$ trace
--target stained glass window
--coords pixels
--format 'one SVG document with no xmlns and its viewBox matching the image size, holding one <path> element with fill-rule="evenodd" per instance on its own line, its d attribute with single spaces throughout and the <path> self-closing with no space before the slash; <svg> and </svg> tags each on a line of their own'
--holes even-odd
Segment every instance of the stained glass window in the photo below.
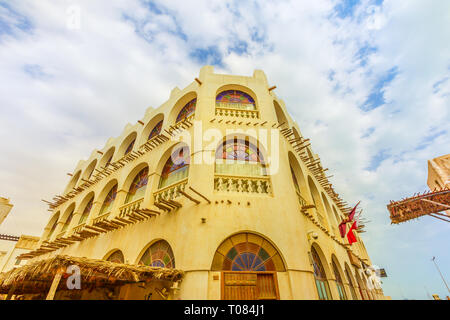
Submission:
<svg viewBox="0 0 450 320">
<path fill-rule="evenodd" d="M 188 176 L 190 158 L 189 149 L 190 148 L 185 147 L 177 149 L 175 152 L 174 151 L 167 161 L 162 171 L 160 180 L 159 187 L 160 188 L 170 185 L 183 179 Z"/>
<path fill-rule="evenodd" d="M 66 220 L 65 224 L 64 224 L 62 229 L 61 232 L 65 232 L 67 229 L 73 217 L 73 214 L 74 210 L 73 208 L 67 219 Z"/>
<path fill-rule="evenodd" d="M 146 167 L 139 172 L 134 179 L 131 185 L 128 193 L 126 199 L 125 203 L 127 203 L 144 197 L 145 192 L 148 181 L 148 167 Z"/>
<path fill-rule="evenodd" d="M 179 113 L 176 119 L 176 123 L 177 123 L 184 120 L 189 117 L 195 113 L 196 101 L 196 99 L 193 99 L 184 106 Z"/>
<path fill-rule="evenodd" d="M 227 140 L 216 150 L 216 162 L 215 169 L 218 174 L 245 176 L 263 176 L 267 174 L 263 164 L 263 158 L 261 153 L 255 145 L 246 140 L 240 139 L 230 139 L 232 140 Z"/>
<path fill-rule="evenodd" d="M 353 283 L 351 279 L 348 271 L 346 267 L 345 272 L 349 285 L 353 301 L 354 300 L 358 300 Z"/>
<path fill-rule="evenodd" d="M 112 187 L 104 201 L 101 209 L 99 215 L 111 211 L 114 201 L 116 197 L 117 191 L 117 184 Z"/>
<path fill-rule="evenodd" d="M 94 197 L 92 195 L 92 197 L 86 206 L 80 218 L 79 223 L 80 224 L 85 223 L 87 219 L 92 208 L 93 204 Z"/>
<path fill-rule="evenodd" d="M 332 261 L 332 265 L 334 274 L 336 279 L 336 283 L 340 300 L 347 300 L 347 299 L 343 283 L 338 269 L 337 266 L 334 261 Z"/>
<path fill-rule="evenodd" d="M 173 253 L 171 248 L 167 241 L 163 240 L 160 240 L 149 247 L 144 253 L 139 262 L 139 264 L 144 265 L 156 267 L 169 268 L 175 268 L 175 261 Z"/>
<path fill-rule="evenodd" d="M 148 139 L 149 140 L 156 136 L 160 134 L 162 128 L 163 120 L 161 120 L 161 121 L 157 123 L 150 133 Z"/>
<path fill-rule="evenodd" d="M 227 108 L 241 109 L 250 110 L 255 110 L 256 108 L 254 100 L 251 96 L 241 91 L 233 90 L 228 90 L 220 93 L 216 98 L 216 105 L 220 107 Z"/>
<path fill-rule="evenodd" d="M 113 252 L 106 260 L 111 262 L 118 263 L 124 263 L 124 257 L 122 251 L 118 250 L 117 250 Z"/>
<path fill-rule="evenodd" d="M 135 141 L 135 138 L 128 146 L 124 154 L 125 155 L 132 151 Z"/>
<path fill-rule="evenodd" d="M 218 249 L 214 257 L 212 270 L 235 271 L 284 271 L 285 269 L 281 257 L 277 251 L 268 241 L 261 237 L 253 234 L 245 233 L 241 233 L 227 239 Z"/>
<path fill-rule="evenodd" d="M 312 260 L 313 264 L 314 274 L 316 285 L 318 292 L 320 301 L 321 300 L 331 300 L 331 295 L 325 272 L 323 268 L 323 266 L 319 257 L 315 249 L 312 246 L 311 251 Z"/>
<path fill-rule="evenodd" d="M 58 219 L 57 217 L 47 237 L 48 240 L 52 235 L 56 228 L 58 222 L 59 216 L 58 214 Z"/>
<path fill-rule="evenodd" d="M 300 190 L 297 179 L 296 178 L 295 174 L 291 166 L 290 168 L 292 177 L 294 184 L 295 189 L 298 194 L 300 194 Z"/>
</svg>

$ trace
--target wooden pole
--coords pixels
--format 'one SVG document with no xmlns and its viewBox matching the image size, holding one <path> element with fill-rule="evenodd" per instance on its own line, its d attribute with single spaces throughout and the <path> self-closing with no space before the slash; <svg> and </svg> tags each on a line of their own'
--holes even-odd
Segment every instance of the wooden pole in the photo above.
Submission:
<svg viewBox="0 0 450 320">
<path fill-rule="evenodd" d="M 46 299 L 47 300 L 53 300 L 58 286 L 61 279 L 63 273 L 62 270 L 58 270 L 54 278 Z"/>
<path fill-rule="evenodd" d="M 189 185 L 190 190 L 191 190 L 198 195 L 208 202 L 208 204 L 211 204 L 211 201 L 204 196 L 202 194 L 195 190 L 191 187 Z"/>
<path fill-rule="evenodd" d="M 200 203 L 201 202 L 193 198 L 189 195 L 183 191 L 182 190 L 178 191 L 184 196 L 193 202 L 197 204 L 198 204 Z"/>
</svg>

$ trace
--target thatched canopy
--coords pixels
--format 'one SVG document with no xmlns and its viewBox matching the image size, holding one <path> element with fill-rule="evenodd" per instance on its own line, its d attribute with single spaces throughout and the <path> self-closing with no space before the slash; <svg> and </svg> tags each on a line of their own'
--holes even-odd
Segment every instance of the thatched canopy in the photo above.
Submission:
<svg viewBox="0 0 450 320">
<path fill-rule="evenodd" d="M 449 209 L 450 203 L 450 189 L 446 188 L 438 191 L 427 192 L 423 194 L 414 195 L 413 197 L 407 198 L 400 201 L 392 201 L 386 206 L 390 213 L 390 217 L 393 224 L 396 224 L 420 217 L 425 215 L 429 215 L 444 221 L 450 222 L 450 220 L 447 215 L 440 213 L 443 211 Z"/>
<path fill-rule="evenodd" d="M 57 273 L 62 273 L 64 279 L 71 275 L 66 273 L 67 267 L 74 265 L 79 266 L 81 279 L 82 287 L 93 286 L 101 287 L 104 286 L 120 286 L 128 283 L 147 282 L 155 280 L 172 282 L 181 280 L 184 274 L 183 271 L 178 270 L 140 265 L 133 265 L 117 263 L 103 260 L 91 259 L 58 255 L 49 259 L 32 262 L 28 264 L 0 274 L 0 293 L 6 293 L 14 291 L 14 294 L 35 293 L 47 292 L 51 284 Z M 61 281 L 59 288 L 65 290 L 65 281 Z"/>
</svg>

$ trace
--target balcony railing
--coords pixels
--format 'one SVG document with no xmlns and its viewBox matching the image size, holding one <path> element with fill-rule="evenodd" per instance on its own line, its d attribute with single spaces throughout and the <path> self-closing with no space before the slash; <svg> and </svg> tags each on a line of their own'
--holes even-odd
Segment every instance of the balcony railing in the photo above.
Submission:
<svg viewBox="0 0 450 320">
<path fill-rule="evenodd" d="M 75 233 L 80 232 L 86 224 L 84 223 L 82 223 L 78 225 L 75 227 L 74 226 L 73 233 Z"/>
<path fill-rule="evenodd" d="M 259 112 L 256 110 L 237 109 L 218 106 L 216 103 L 215 114 L 217 116 L 221 116 L 240 117 L 252 119 L 256 119 L 259 118 Z"/>
<path fill-rule="evenodd" d="M 124 217 L 133 212 L 140 209 L 140 207 L 144 199 L 145 198 L 141 198 L 139 199 L 134 201 L 126 204 L 120 207 L 119 210 L 119 215 L 120 217 Z"/>
<path fill-rule="evenodd" d="M 66 232 L 66 230 L 65 230 L 61 232 L 56 235 L 55 239 L 56 239 L 60 238 L 64 236 Z"/>
<path fill-rule="evenodd" d="M 269 176 L 254 177 L 246 176 L 218 175 L 215 175 L 214 182 L 214 191 L 229 192 L 245 193 L 266 194 L 271 194 L 272 190 Z"/>
<path fill-rule="evenodd" d="M 99 222 L 105 220 L 109 217 L 110 213 L 111 212 L 108 212 L 99 216 L 94 219 L 93 218 L 93 222 L 92 224 L 94 225 Z"/>
<path fill-rule="evenodd" d="M 171 185 L 165 187 L 159 190 L 154 193 L 155 202 L 159 202 L 161 198 L 165 200 L 172 200 L 180 196 L 181 195 L 180 191 L 185 191 L 185 188 L 187 184 L 188 179 L 186 178 L 182 180 Z"/>
</svg>

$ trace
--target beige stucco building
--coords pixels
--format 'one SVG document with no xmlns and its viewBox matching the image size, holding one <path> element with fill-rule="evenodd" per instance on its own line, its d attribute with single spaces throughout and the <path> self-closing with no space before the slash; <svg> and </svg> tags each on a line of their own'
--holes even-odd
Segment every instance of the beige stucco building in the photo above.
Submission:
<svg viewBox="0 0 450 320">
<path fill-rule="evenodd" d="M 446 187 L 450 187 L 450 153 L 433 159 L 428 161 L 428 175 L 427 184 L 431 190 L 437 189 L 438 190 L 442 189 Z"/>
<path fill-rule="evenodd" d="M 27 261 L 19 258 L 19 256 L 32 250 L 36 248 L 40 239 L 39 237 L 32 236 L 26 235 L 22 235 L 19 237 L 8 236 L 9 239 L 5 239 L 5 234 L 2 239 L 0 236 L 0 272 L 5 272 L 10 270 L 19 266 L 25 265 Z"/>
<path fill-rule="evenodd" d="M 3 221 L 4 221 L 11 210 L 13 206 L 10 202 L 10 200 L 6 198 L 0 197 L 0 225 L 1 225 Z"/>
<path fill-rule="evenodd" d="M 256 70 L 252 77 L 216 74 L 211 66 L 204 66 L 195 80 L 184 89 L 174 88 L 168 100 L 156 109 L 148 108 L 143 118 L 126 126 L 118 137 L 110 138 L 101 150 L 93 150 L 89 158 L 78 162 L 63 193 L 50 203 L 52 214 L 40 240 L 40 249 L 31 262 L 57 255 L 65 255 L 174 268 L 184 271 L 184 279 L 176 285 L 166 287 L 172 299 L 384 299 L 381 287 L 371 279 L 371 261 L 361 238 L 357 235 L 358 242 L 350 246 L 339 234 L 338 225 L 348 209 L 329 184 L 319 159 L 287 111 L 284 102 L 276 96 L 262 71 Z M 130 284 L 115 298 L 142 299 L 148 297 L 154 288 Z"/>
</svg>

